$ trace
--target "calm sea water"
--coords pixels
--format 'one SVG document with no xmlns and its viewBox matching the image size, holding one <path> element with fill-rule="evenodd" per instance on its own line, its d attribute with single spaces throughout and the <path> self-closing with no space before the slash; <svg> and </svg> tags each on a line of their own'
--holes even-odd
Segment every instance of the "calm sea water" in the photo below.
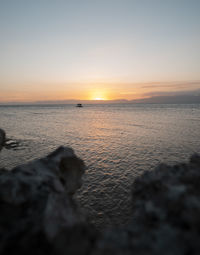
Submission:
<svg viewBox="0 0 200 255">
<path fill-rule="evenodd" d="M 1 167 L 11 168 L 16 165 L 45 155 L 56 148 L 60 145 L 70 146 L 75 150 L 76 154 L 83 159 L 88 167 L 84 180 L 84 184 L 77 197 L 83 208 L 87 210 L 91 219 L 98 227 L 124 224 L 128 220 L 130 212 L 130 191 L 131 185 L 135 177 L 139 175 L 145 170 L 151 170 L 157 165 L 162 162 L 166 162 L 172 164 L 181 160 L 186 161 L 193 152 L 200 152 L 200 105 L 137 105 L 125 104 L 123 105 L 86 105 L 82 108 L 77 108 L 73 105 L 33 106 L 0 106 L 0 127 L 6 130 L 8 137 L 19 142 L 19 146 L 14 150 L 3 150 L 0 155 L 0 163 Z"/>
</svg>

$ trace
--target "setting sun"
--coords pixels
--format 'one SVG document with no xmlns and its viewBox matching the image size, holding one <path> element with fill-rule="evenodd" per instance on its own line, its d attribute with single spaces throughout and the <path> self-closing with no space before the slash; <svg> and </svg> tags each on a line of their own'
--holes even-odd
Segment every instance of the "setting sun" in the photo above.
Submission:
<svg viewBox="0 0 200 255">
<path fill-rule="evenodd" d="M 101 98 L 94 98 L 94 100 L 105 100 L 107 99 Z"/>
<path fill-rule="evenodd" d="M 106 90 L 102 89 L 96 89 L 92 91 L 91 90 L 90 96 L 90 100 L 108 100 L 108 98 Z"/>
</svg>

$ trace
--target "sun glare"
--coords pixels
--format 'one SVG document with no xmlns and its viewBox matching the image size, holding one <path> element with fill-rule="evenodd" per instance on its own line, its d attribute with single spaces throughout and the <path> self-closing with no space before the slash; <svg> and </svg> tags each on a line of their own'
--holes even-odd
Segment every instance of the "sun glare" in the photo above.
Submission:
<svg viewBox="0 0 200 255">
<path fill-rule="evenodd" d="M 106 91 L 102 90 L 93 90 L 92 92 L 91 90 L 90 99 L 93 100 L 99 100 L 97 101 L 104 100 L 108 100 Z"/>
<path fill-rule="evenodd" d="M 96 97 L 98 98 L 94 98 L 94 100 L 106 100 L 104 98 Z"/>
</svg>

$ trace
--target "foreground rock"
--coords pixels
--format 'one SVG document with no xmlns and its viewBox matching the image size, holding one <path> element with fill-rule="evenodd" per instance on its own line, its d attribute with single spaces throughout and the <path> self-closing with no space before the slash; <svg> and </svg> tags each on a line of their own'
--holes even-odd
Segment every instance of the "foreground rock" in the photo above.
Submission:
<svg viewBox="0 0 200 255">
<path fill-rule="evenodd" d="M 136 242 L 136 248 L 138 247 L 140 251 L 150 254 L 171 254 L 200 254 L 200 171 L 200 155 L 193 155 L 187 164 L 182 163 L 171 167 L 163 164 L 152 172 L 147 172 L 135 181 L 133 188 L 133 215 L 136 221 L 136 224 L 132 223 L 131 227 L 133 231 L 132 237 L 134 238 L 133 246 Z"/>
<path fill-rule="evenodd" d="M 175 166 L 161 165 L 154 171 L 146 172 L 135 180 L 132 191 L 133 203 L 133 210 L 132 219 L 128 226 L 118 229 L 110 229 L 98 234 L 80 211 L 72 196 L 81 185 L 81 178 L 85 168 L 83 161 L 76 156 L 71 148 L 61 147 L 46 157 L 20 166 L 8 171 L 3 168 L 0 172 L 0 254 L 43 254 L 54 255 L 75 254 L 108 255 L 112 254 L 119 255 L 124 254 L 151 255 L 179 255 L 200 254 L 200 155 L 194 155 L 187 164 L 179 164 Z"/>
<path fill-rule="evenodd" d="M 82 160 L 78 159 L 71 148 L 60 147 L 54 152 L 46 157 L 20 166 L 15 168 L 10 171 L 1 171 L 0 180 L 0 254 L 57 254 L 85 254 L 92 247 L 93 237 L 93 231 L 89 226 L 72 199 L 72 195 L 81 185 L 81 177 L 85 170 L 85 166 Z M 79 242 L 77 246 L 77 239 Z"/>
<path fill-rule="evenodd" d="M 133 213 L 132 220 L 127 227 L 116 231 L 108 231 L 97 243 L 97 248 L 94 254 L 136 254 L 171 255 L 194 254 L 200 254 L 200 155 L 194 155 L 187 164 L 180 164 L 173 166 L 161 165 L 154 171 L 147 171 L 142 176 L 137 178 L 134 183 L 132 192 L 133 200 Z"/>
<path fill-rule="evenodd" d="M 5 143 L 6 139 L 6 135 L 4 130 L 2 129 L 0 129 L 0 151 L 1 151 Z"/>
</svg>

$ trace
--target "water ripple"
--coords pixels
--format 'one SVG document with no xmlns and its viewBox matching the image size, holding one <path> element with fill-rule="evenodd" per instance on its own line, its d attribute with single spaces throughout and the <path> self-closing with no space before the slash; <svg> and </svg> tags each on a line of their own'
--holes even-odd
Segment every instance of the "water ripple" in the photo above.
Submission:
<svg viewBox="0 0 200 255">
<path fill-rule="evenodd" d="M 200 105 L 170 105 L 138 105 L 112 105 L 94 106 L 87 105 L 80 110 L 73 106 L 68 106 L 51 106 L 1 107 L 0 116 L 1 127 L 7 131 L 7 134 L 17 146 L 13 149 L 8 150 L 4 149 L 0 156 L 1 167 L 11 168 L 22 163 L 45 155 L 60 145 L 70 146 L 76 151 L 77 155 L 84 159 L 88 168 L 84 177 L 84 183 L 80 191 L 78 192 L 77 197 L 83 208 L 88 211 L 91 221 L 95 223 L 97 227 L 114 225 L 127 223 L 130 213 L 130 187 L 135 177 L 139 175 L 146 169 L 152 169 L 161 162 L 168 162 L 172 164 L 178 161 L 187 159 L 192 152 L 199 152 L 200 146 L 200 131 L 199 127 L 200 113 Z"/>
</svg>

